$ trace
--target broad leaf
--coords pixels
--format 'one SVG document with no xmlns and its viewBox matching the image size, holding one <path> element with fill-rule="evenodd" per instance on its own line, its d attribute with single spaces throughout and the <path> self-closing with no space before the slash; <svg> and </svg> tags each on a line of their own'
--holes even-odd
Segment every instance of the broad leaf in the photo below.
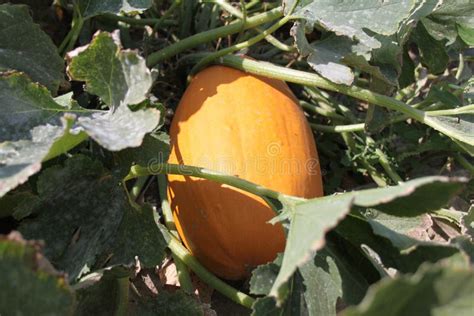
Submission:
<svg viewBox="0 0 474 316">
<path fill-rule="evenodd" d="M 423 121 L 426 124 L 448 136 L 453 138 L 453 140 L 461 142 L 468 148 L 474 147 L 474 116 L 467 114 L 462 114 L 455 116 L 430 116 L 425 114 Z M 472 150 L 466 150 L 469 152 Z"/>
<path fill-rule="evenodd" d="M 471 0 L 452 0 L 450 1 L 443 1 L 441 4 L 432 14 L 421 20 L 423 24 L 432 37 L 438 40 L 447 40 L 446 46 L 454 43 L 457 37 L 458 33 L 457 25 L 472 28 L 474 27 L 474 7 Z"/>
<path fill-rule="evenodd" d="M 295 311 L 300 308 L 310 315 L 336 315 L 336 305 L 351 305 L 359 303 L 366 293 L 368 286 L 367 281 L 358 269 L 358 262 L 351 262 L 350 257 L 340 251 L 335 242 L 329 242 L 314 258 L 299 268 L 291 282 L 291 291 L 288 298 L 283 306 L 277 308 L 274 299 L 266 299 L 254 305 L 254 314 L 259 315 L 265 312 L 269 314 L 278 311 L 284 315 L 283 311 Z M 277 276 L 282 258 L 278 258 L 272 263 L 260 266 L 253 271 L 250 283 L 250 289 L 253 294 L 268 295 L 270 291 L 272 284 Z M 289 313 L 293 315 L 302 313 Z"/>
<path fill-rule="evenodd" d="M 74 102 L 69 101 L 70 106 L 65 108 L 56 102 L 46 89 L 32 83 L 25 75 L 15 73 L 0 75 L 0 197 L 13 188 L 26 181 L 28 177 L 40 170 L 42 161 L 50 159 L 68 151 L 86 139 L 88 134 L 107 149 L 116 151 L 129 147 L 136 147 L 140 145 L 145 134 L 153 131 L 160 121 L 160 113 L 154 109 L 146 109 L 133 112 L 124 104 L 115 111 L 92 111 L 81 108 Z M 59 98 L 60 102 L 67 105 L 68 101 Z"/>
<path fill-rule="evenodd" d="M 51 39 L 35 24 L 30 16 L 28 7 L 23 5 L 15 5 L 5 4 L 0 6 L 0 41 L 1 45 L 0 54 L 0 71 L 11 70 L 17 70 L 25 73 L 35 81 L 41 83 L 55 94 L 63 77 L 64 63 Z"/>
<path fill-rule="evenodd" d="M 125 104 L 112 111 L 97 113 L 87 116 L 78 117 L 78 130 L 83 130 L 92 138 L 105 148 L 112 151 L 118 151 L 130 147 L 136 147 L 140 146 L 145 135 L 155 129 L 160 119 L 160 113 L 154 109 L 148 109 L 132 112 Z"/>
<path fill-rule="evenodd" d="M 122 175 L 125 176 L 129 173 L 131 166 L 136 164 L 141 166 L 152 167 L 157 164 L 167 162 L 170 152 L 169 135 L 163 132 L 151 133 L 145 137 L 140 147 L 134 148 L 128 148 L 118 152 L 116 156 L 118 167 L 120 170 Z"/>
<path fill-rule="evenodd" d="M 72 314 L 74 308 L 75 298 L 74 294 L 67 284 L 63 275 L 53 269 L 50 264 L 44 257 L 40 251 L 41 247 L 39 243 L 32 241 L 24 241 L 19 233 L 12 233 L 6 237 L 0 237 L 0 268 L 2 272 L 0 276 L 0 314 L 5 315 L 68 315 Z"/>
<path fill-rule="evenodd" d="M 152 2 L 151 0 L 110 0 L 106 1 L 96 0 L 79 0 L 77 1 L 83 16 L 87 18 L 103 13 L 112 13 L 117 14 L 121 12 L 127 13 L 134 12 L 140 12 L 147 9 L 151 6 Z"/>
<path fill-rule="evenodd" d="M 375 233 L 374 224 L 362 217 L 352 215 L 347 217 L 337 226 L 336 230 L 337 234 L 358 249 L 362 248 L 371 255 L 375 255 L 375 260 L 379 262 L 385 268 L 393 268 L 405 273 L 410 272 L 415 272 L 421 264 L 427 261 L 432 262 L 436 262 L 442 259 L 450 257 L 459 252 L 457 248 L 449 245 L 436 243 L 420 242 L 403 234 L 401 234 L 379 223 L 377 226 L 377 233 Z"/>
<path fill-rule="evenodd" d="M 0 76 L 0 196 L 27 180 L 29 176 L 37 172 L 41 167 L 41 162 L 48 154 L 52 145 L 61 138 L 73 118 L 64 114 L 64 109 L 52 99 L 48 91 L 44 88 L 32 83 L 22 74 L 13 73 Z"/>
<path fill-rule="evenodd" d="M 363 45 L 370 49 L 379 48 L 382 44 L 365 30 L 367 30 L 384 35 L 390 35 L 396 32 L 400 23 L 410 15 L 415 3 L 413 0 L 402 0 L 395 2 L 387 2 L 375 0 L 359 1 L 347 1 L 347 0 L 335 2 L 330 0 L 304 0 L 299 2 L 293 15 L 305 20 L 311 25 L 317 24 L 329 31 L 357 40 Z M 292 7 L 294 0 L 285 1 L 285 9 Z"/>
<path fill-rule="evenodd" d="M 432 266 L 426 265 L 413 275 L 402 276 L 394 279 L 384 279 L 370 289 L 367 295 L 359 306 L 347 309 L 343 314 L 345 316 L 358 316 L 385 315 L 389 316 L 402 315 L 471 315 L 474 307 L 473 303 L 474 283 L 474 272 L 470 269 L 464 269 L 439 266 Z"/>
<path fill-rule="evenodd" d="M 347 215 L 353 206 L 364 207 L 371 207 L 390 214 L 395 214 L 399 216 L 415 216 L 431 210 L 438 209 L 448 202 L 451 197 L 459 191 L 462 186 L 462 182 L 441 177 L 427 177 L 410 181 L 397 186 L 359 191 L 313 199 L 298 203 L 291 207 L 286 207 L 285 214 L 290 221 L 290 225 L 281 270 L 271 290 L 271 295 L 277 298 L 278 303 L 282 302 L 287 293 L 284 285 L 298 267 L 310 260 L 316 251 L 322 248 L 325 242 L 324 236 L 331 229 L 335 227 L 337 223 Z"/>
<path fill-rule="evenodd" d="M 80 155 L 67 160 L 64 166 L 57 165 L 43 171 L 38 180 L 37 189 L 41 202 L 34 211 L 38 215 L 33 218 L 24 220 L 20 226 L 20 231 L 28 238 L 41 239 L 46 241 L 45 253 L 55 266 L 67 272 L 72 281 L 95 266 L 101 266 L 103 260 L 111 261 L 118 264 L 132 262 L 136 255 L 147 266 L 153 266 L 160 263 L 164 256 L 165 243 L 162 239 L 158 228 L 154 223 L 152 211 L 148 208 L 136 209 L 130 206 L 125 193 L 114 177 L 98 162 Z M 127 246 L 126 250 L 116 247 Z"/>
<path fill-rule="evenodd" d="M 99 32 L 94 37 L 91 43 L 87 46 L 78 48 L 67 54 L 70 61 L 68 68 L 68 73 L 74 80 L 85 81 L 88 92 L 99 96 L 110 108 L 114 109 L 122 104 L 127 105 L 140 103 L 145 100 L 147 92 L 151 88 L 152 80 L 150 71 L 146 66 L 145 60 L 134 51 L 121 50 L 119 41 L 114 39 L 119 33 L 110 34 L 105 32 Z"/>
<path fill-rule="evenodd" d="M 201 316 L 205 315 L 203 307 L 199 301 L 193 296 L 182 290 L 178 290 L 173 293 L 165 291 L 160 291 L 159 295 L 154 299 L 143 302 L 138 302 L 133 308 L 132 314 L 137 315 L 151 316 L 156 315 L 170 315 L 183 316 L 192 315 Z"/>
</svg>

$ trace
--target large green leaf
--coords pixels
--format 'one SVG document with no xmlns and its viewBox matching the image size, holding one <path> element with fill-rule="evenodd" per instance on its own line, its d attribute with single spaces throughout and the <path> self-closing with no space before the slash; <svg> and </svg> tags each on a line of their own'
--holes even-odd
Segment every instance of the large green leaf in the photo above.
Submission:
<svg viewBox="0 0 474 316">
<path fill-rule="evenodd" d="M 64 166 L 57 165 L 43 171 L 38 180 L 38 195 L 41 200 L 33 212 L 38 215 L 22 222 L 19 229 L 28 238 L 41 239 L 46 242 L 45 253 L 55 266 L 67 272 L 72 281 L 85 272 L 89 272 L 92 267 L 99 266 L 106 260 L 118 264 L 132 262 L 137 255 L 145 266 L 153 266 L 160 263 L 164 256 L 165 243 L 153 219 L 153 211 L 148 208 L 132 208 L 123 189 L 109 171 L 98 162 L 84 156 L 79 155 L 67 160 Z"/>
<path fill-rule="evenodd" d="M 0 75 L 0 197 L 13 188 L 26 181 L 28 177 L 40 170 L 42 161 L 52 158 L 69 150 L 90 136 L 100 144 L 110 150 L 119 150 L 129 147 L 136 147 L 140 145 L 145 134 L 155 129 L 160 119 L 160 113 L 154 109 L 146 109 L 132 112 L 125 104 L 114 111 L 92 111 L 81 108 L 74 104 L 66 108 L 57 103 L 45 88 L 33 83 L 24 75 L 16 73 Z"/>
<path fill-rule="evenodd" d="M 113 34 L 102 32 L 96 34 L 91 42 L 88 46 L 79 48 L 67 54 L 70 60 L 68 71 L 73 80 L 85 81 L 88 92 L 99 96 L 110 108 L 114 109 L 123 104 L 127 105 L 140 103 L 145 100 L 147 92 L 151 88 L 152 82 L 151 74 L 149 70 L 146 66 L 145 60 L 134 51 L 121 50 L 119 41 L 114 39 L 119 33 Z"/>
<path fill-rule="evenodd" d="M 13 188 L 27 180 L 29 176 L 37 172 L 41 167 L 41 162 L 47 155 L 52 145 L 61 138 L 73 118 L 64 114 L 64 109 L 52 99 L 47 90 L 31 82 L 26 76 L 16 73 L 0 75 L 0 193 L 0 197 Z"/>
<path fill-rule="evenodd" d="M 370 289 L 367 295 L 359 306 L 349 308 L 342 314 L 346 316 L 358 316 L 385 315 L 389 316 L 404 315 L 472 315 L 474 308 L 474 272 L 468 268 L 454 268 L 439 266 L 432 266 L 426 265 L 412 275 L 401 276 L 394 279 L 384 279 Z"/>
<path fill-rule="evenodd" d="M 39 243 L 32 241 L 25 242 L 18 233 L 12 233 L 6 237 L 0 237 L 0 269 L 2 272 L 0 276 L 0 314 L 5 315 L 68 315 L 72 314 L 74 308 L 75 298 L 74 294 L 67 284 L 63 275 L 53 269 L 49 263 L 44 257 L 40 251 L 41 248 Z"/>
<path fill-rule="evenodd" d="M 415 0 L 401 0 L 394 2 L 388 2 L 375 0 L 357 1 L 353 1 L 345 0 L 336 2 L 329 0 L 301 0 L 298 4 L 293 15 L 306 20 L 311 25 L 317 24 L 329 31 L 357 40 L 363 45 L 371 49 L 380 47 L 381 43 L 367 32 L 367 30 L 384 35 L 390 35 L 396 32 L 401 22 L 409 16 L 415 4 Z M 291 8 L 295 0 L 287 0 L 285 3 L 285 8 Z"/>
<path fill-rule="evenodd" d="M 63 77 L 64 63 L 51 39 L 42 31 L 38 25 L 34 24 L 29 14 L 28 7 L 23 5 L 15 5 L 5 4 L 0 6 L 0 41 L 1 45 L 0 54 L 0 71 L 11 70 L 17 70 L 25 73 L 35 81 L 41 83 L 55 94 Z"/>
<path fill-rule="evenodd" d="M 427 177 L 409 181 L 397 186 L 359 191 L 313 199 L 291 205 L 284 210 L 285 218 L 289 218 L 290 224 L 284 256 L 281 269 L 271 291 L 271 295 L 277 298 L 278 302 L 282 302 L 287 294 L 285 284 L 297 268 L 311 259 L 315 252 L 323 247 L 325 242 L 324 235 L 349 213 L 353 206 L 368 208 L 375 208 L 381 211 L 400 216 L 415 216 L 431 210 L 438 209 L 448 202 L 450 198 L 459 191 L 462 186 L 462 182 L 442 177 Z"/>
</svg>

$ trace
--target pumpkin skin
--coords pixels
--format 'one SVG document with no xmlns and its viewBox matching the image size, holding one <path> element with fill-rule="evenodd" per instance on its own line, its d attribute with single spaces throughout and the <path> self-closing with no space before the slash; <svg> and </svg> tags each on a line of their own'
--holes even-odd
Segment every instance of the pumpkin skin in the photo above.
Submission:
<svg viewBox="0 0 474 316">
<path fill-rule="evenodd" d="M 234 175 L 283 193 L 306 198 L 322 196 L 322 183 L 316 147 L 312 133 L 295 97 L 284 82 L 252 75 L 225 66 L 212 66 L 202 71 L 195 76 L 186 90 L 175 113 L 170 129 L 171 151 L 169 162 L 197 166 Z M 246 278 L 253 268 L 273 260 L 277 253 L 284 250 L 285 236 L 281 224 L 272 225 L 267 223 L 275 214 L 262 198 L 232 187 L 203 179 L 178 175 L 168 175 L 168 195 L 178 232 L 186 247 L 204 266 L 222 278 L 233 280 Z"/>
</svg>

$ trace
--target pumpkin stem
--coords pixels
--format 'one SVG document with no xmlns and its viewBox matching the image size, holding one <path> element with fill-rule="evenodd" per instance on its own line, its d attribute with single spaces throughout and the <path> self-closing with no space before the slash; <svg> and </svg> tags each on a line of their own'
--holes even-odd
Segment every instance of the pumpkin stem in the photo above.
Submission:
<svg viewBox="0 0 474 316">
<path fill-rule="evenodd" d="M 179 236 L 174 222 L 171 209 L 168 200 L 166 192 L 167 188 L 167 183 L 166 176 L 162 175 L 157 175 L 159 195 L 161 200 L 161 205 L 165 224 L 171 234 L 179 240 Z M 186 265 L 179 257 L 172 253 L 172 256 L 176 267 L 178 279 L 181 287 L 184 291 L 191 294 L 194 293 L 194 288 L 188 269 Z"/>
<path fill-rule="evenodd" d="M 169 234 L 165 238 L 169 240 L 168 246 L 172 253 L 188 266 L 201 280 L 225 296 L 237 303 L 250 309 L 255 301 L 255 299 L 248 295 L 232 287 L 218 278 L 201 265 L 197 259 L 191 255 L 185 247 L 170 233 L 164 230 L 163 231 L 164 234 Z"/>
</svg>

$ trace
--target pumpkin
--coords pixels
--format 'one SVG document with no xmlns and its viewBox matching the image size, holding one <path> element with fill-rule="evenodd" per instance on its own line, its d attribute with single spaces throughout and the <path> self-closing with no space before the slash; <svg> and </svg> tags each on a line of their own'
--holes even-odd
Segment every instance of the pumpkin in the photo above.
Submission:
<svg viewBox="0 0 474 316">
<path fill-rule="evenodd" d="M 202 71 L 195 76 L 186 90 L 178 106 L 170 128 L 171 151 L 169 162 L 203 167 L 239 177 L 283 193 L 306 198 L 322 196 L 322 183 L 316 147 L 312 133 L 295 97 L 284 82 L 248 74 L 232 68 L 221 66 L 212 66 Z M 232 187 L 207 180 L 188 176 L 168 175 L 168 196 L 178 232 L 188 250 L 207 268 L 222 278 L 233 280 L 245 278 L 254 267 L 272 261 L 278 252 L 284 251 L 285 237 L 281 224 L 272 225 L 267 223 L 275 214 L 262 198 Z"/>
</svg>

